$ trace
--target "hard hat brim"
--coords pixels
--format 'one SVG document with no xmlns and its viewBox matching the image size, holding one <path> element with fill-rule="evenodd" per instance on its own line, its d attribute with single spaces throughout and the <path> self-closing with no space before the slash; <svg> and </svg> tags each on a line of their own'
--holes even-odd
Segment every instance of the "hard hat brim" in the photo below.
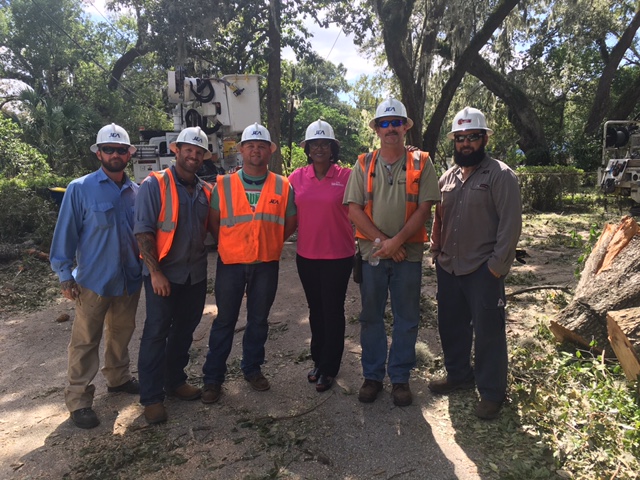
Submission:
<svg viewBox="0 0 640 480">
<path fill-rule="evenodd" d="M 126 144 L 122 144 L 123 146 L 127 146 L 130 154 L 134 154 L 137 150 L 136 146 Z M 98 152 L 100 144 L 92 144 L 90 148 L 91 152 L 96 153 Z M 108 143 L 112 143 L 114 142 L 110 142 Z"/>
<path fill-rule="evenodd" d="M 277 145 L 273 142 L 265 140 L 260 140 L 248 139 L 250 140 L 241 141 L 236 144 L 236 148 L 240 147 L 244 142 L 253 141 L 261 141 L 266 143 L 270 143 L 270 147 L 271 153 L 274 153 L 277 149 Z"/>
<path fill-rule="evenodd" d="M 169 149 L 175 154 L 177 154 L 178 150 L 177 142 L 171 142 L 169 146 Z M 203 158 L 205 160 L 211 159 L 212 158 L 212 154 L 211 153 L 208 149 L 204 149 L 205 151 Z M 199 145 L 193 145 L 202 148 L 204 148 Z M 187 142 L 179 142 L 181 143 L 185 143 L 190 144 Z"/>
<path fill-rule="evenodd" d="M 453 140 L 455 135 L 461 132 L 463 132 L 469 130 L 484 130 L 487 136 L 491 136 L 494 132 L 492 129 L 486 128 L 471 128 L 467 129 L 453 130 L 447 134 L 447 138 L 451 140 Z"/>
<path fill-rule="evenodd" d="M 304 149 L 306 145 L 307 142 L 315 140 L 320 140 L 325 139 L 330 140 L 334 142 L 339 146 L 340 142 L 334 138 L 328 137 L 329 136 L 324 136 L 322 137 L 315 137 L 311 139 L 305 140 L 299 143 L 299 146 Z"/>
<path fill-rule="evenodd" d="M 376 122 L 381 119 L 385 118 L 387 117 L 379 117 L 372 119 L 369 123 L 369 127 L 375 130 Z M 412 128 L 414 124 L 413 120 L 407 117 L 406 120 L 406 124 L 408 127 L 408 129 Z"/>
</svg>

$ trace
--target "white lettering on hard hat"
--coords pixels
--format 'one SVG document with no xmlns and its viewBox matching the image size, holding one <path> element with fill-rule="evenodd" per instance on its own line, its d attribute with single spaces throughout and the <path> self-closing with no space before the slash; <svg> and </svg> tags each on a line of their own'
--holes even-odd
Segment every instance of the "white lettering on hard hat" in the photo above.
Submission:
<svg viewBox="0 0 640 480">
<path fill-rule="evenodd" d="M 324 130 L 317 130 L 315 134 L 316 135 L 325 135 L 325 134 Z"/>
<path fill-rule="evenodd" d="M 120 138 L 120 134 L 116 132 L 112 132 L 109 134 L 109 138 Z"/>
<path fill-rule="evenodd" d="M 385 112 L 395 112 L 395 107 L 392 106 L 385 108 Z"/>
<path fill-rule="evenodd" d="M 470 119 L 459 119 L 458 121 L 458 125 L 461 125 L 465 123 L 470 123 L 473 121 Z"/>
</svg>

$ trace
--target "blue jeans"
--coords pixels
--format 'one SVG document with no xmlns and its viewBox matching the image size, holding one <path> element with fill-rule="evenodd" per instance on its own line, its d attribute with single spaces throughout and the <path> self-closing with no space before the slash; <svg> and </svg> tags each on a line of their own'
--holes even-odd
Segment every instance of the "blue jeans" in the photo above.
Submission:
<svg viewBox="0 0 640 480">
<path fill-rule="evenodd" d="M 370 380 L 383 381 L 385 374 L 385 363 L 392 383 L 408 383 L 411 369 L 415 367 L 415 347 L 420 317 L 421 262 L 395 262 L 390 259 L 381 259 L 379 264 L 375 267 L 363 262 L 363 278 L 360 287 L 362 310 L 360 315 L 363 377 Z M 390 293 L 393 322 L 392 340 L 387 363 L 387 338 L 384 321 L 384 314 L 388 293 Z"/>
<path fill-rule="evenodd" d="M 243 349 L 241 367 L 245 377 L 260 372 L 265 358 L 265 345 L 268 334 L 268 318 L 271 307 L 275 299 L 278 282 L 279 261 L 250 264 L 225 264 L 218 257 L 215 285 L 215 292 L 218 314 L 211 327 L 209 339 L 209 348 L 203 368 L 203 379 L 205 384 L 223 384 L 227 368 L 226 362 L 232 348 L 235 329 L 245 291 L 247 296 L 247 321 L 243 339 Z"/>
<path fill-rule="evenodd" d="M 437 280 L 438 322 L 448 379 L 453 382 L 462 382 L 475 379 L 478 390 L 483 399 L 502 403 L 506 393 L 508 359 L 505 326 L 505 305 L 504 277 L 497 279 L 491 274 L 486 263 L 470 274 L 457 276 L 446 272 L 436 263 Z M 474 369 L 471 365 L 471 352 L 475 333 L 475 346 Z"/>
<path fill-rule="evenodd" d="M 140 403 L 145 406 L 164 401 L 166 391 L 171 391 L 185 383 L 188 377 L 184 370 L 189 361 L 189 350 L 192 343 L 193 333 L 201 319 L 205 301 L 207 284 L 206 280 L 193 285 L 171 283 L 171 294 L 167 298 L 154 294 L 150 276 L 144 276 L 147 315 L 141 340 L 138 364 L 140 387 Z"/>
</svg>

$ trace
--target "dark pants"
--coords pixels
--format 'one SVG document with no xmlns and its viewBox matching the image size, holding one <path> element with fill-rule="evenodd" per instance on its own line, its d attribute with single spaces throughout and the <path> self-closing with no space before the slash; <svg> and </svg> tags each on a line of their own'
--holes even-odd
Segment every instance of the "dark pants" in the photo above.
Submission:
<svg viewBox="0 0 640 480">
<path fill-rule="evenodd" d="M 347 288 L 353 264 L 353 257 L 329 260 L 318 260 L 308 259 L 297 255 L 296 260 L 299 277 L 303 286 L 309 309 L 309 320 L 311 331 L 311 355 L 315 365 L 323 374 L 334 377 L 338 374 L 344 349 L 345 320 L 344 307 Z"/>
<path fill-rule="evenodd" d="M 486 400 L 500 402 L 504 400 L 507 386 L 507 368 L 508 362 L 505 325 L 505 306 L 504 277 L 498 279 L 493 276 L 485 263 L 472 274 L 456 276 L 448 273 L 436 264 L 438 289 L 438 322 L 448 379 L 453 382 L 461 382 L 475 379 L 480 396 Z M 475 345 L 474 370 L 470 360 L 474 334 L 475 332 Z"/>
<path fill-rule="evenodd" d="M 185 383 L 188 377 L 184 370 L 189 361 L 189 350 L 192 343 L 193 333 L 201 319 L 205 301 L 207 284 L 206 280 L 193 285 L 188 283 L 183 285 L 171 283 L 171 294 L 167 297 L 156 295 L 153 291 L 150 276 L 144 276 L 147 315 L 141 340 L 138 364 L 140 387 L 140 403 L 145 406 L 164 401 L 166 391 L 170 391 Z"/>
<path fill-rule="evenodd" d="M 232 348 L 235 328 L 246 288 L 247 302 L 247 322 L 243 340 L 243 352 L 241 368 L 246 377 L 260 371 L 265 358 L 265 345 L 268 335 L 268 316 L 276 295 L 278 281 L 279 261 L 250 264 L 225 264 L 218 257 L 215 285 L 215 292 L 218 314 L 211 327 L 209 341 L 209 349 L 203 369 L 203 379 L 205 384 L 223 384 L 227 368 L 226 362 Z"/>
</svg>

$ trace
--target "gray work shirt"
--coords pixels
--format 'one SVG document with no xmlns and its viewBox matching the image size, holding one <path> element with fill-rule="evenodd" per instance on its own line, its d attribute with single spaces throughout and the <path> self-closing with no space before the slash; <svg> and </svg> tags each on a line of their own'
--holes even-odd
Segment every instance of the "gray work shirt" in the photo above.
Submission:
<svg viewBox="0 0 640 480">
<path fill-rule="evenodd" d="M 439 265 L 450 274 L 465 275 L 473 272 L 486 262 L 493 271 L 503 276 L 507 274 L 515 257 L 515 250 L 521 232 L 522 220 L 520 191 L 516 175 L 507 165 L 486 155 L 477 168 L 466 180 L 462 180 L 462 170 L 456 165 L 443 174 L 439 181 L 441 192 L 441 203 L 437 205 L 433 225 L 431 250 Z"/>
<path fill-rule="evenodd" d="M 170 251 L 160 262 L 162 272 L 170 282 L 178 284 L 185 284 L 189 278 L 192 285 L 207 279 L 207 250 L 204 243 L 207 233 L 205 226 L 209 211 L 209 204 L 200 179 L 192 196 L 185 186 L 176 180 L 179 203 L 178 221 Z M 150 176 L 141 184 L 136 201 L 134 234 L 143 233 L 156 233 L 158 217 L 161 209 L 161 198 L 157 178 Z M 143 275 L 150 275 L 146 264 L 143 267 Z M 177 179 L 175 167 L 171 166 L 173 175 Z"/>
</svg>

